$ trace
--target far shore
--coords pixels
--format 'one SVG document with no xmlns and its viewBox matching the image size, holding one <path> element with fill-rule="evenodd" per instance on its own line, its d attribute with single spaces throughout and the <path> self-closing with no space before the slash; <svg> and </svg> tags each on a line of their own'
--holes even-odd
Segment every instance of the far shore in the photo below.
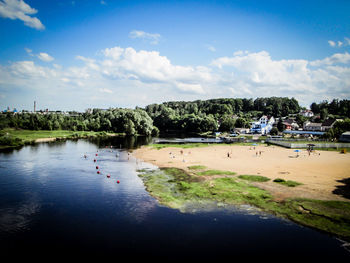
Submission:
<svg viewBox="0 0 350 263">
<path fill-rule="evenodd" d="M 340 151 L 315 151 L 310 154 L 305 150 L 297 152 L 293 149 L 289 149 L 273 146 L 260 145 L 256 146 L 228 145 L 212 145 L 214 146 L 191 148 L 184 148 L 172 147 L 159 149 L 155 149 L 149 146 L 144 146 L 133 151 L 133 156 L 146 162 L 151 163 L 159 167 L 172 167 L 179 168 L 191 173 L 190 166 L 197 165 L 205 166 L 207 169 L 231 171 L 238 174 L 232 176 L 244 175 L 257 175 L 266 177 L 272 179 L 268 182 L 261 183 L 255 182 L 253 184 L 258 187 L 268 191 L 273 195 L 276 201 L 280 201 L 290 198 L 307 198 L 321 200 L 328 200 L 345 201 L 350 202 L 350 200 L 336 193 L 339 188 L 344 187 L 344 180 L 350 177 L 350 154 L 341 154 Z M 296 187 L 288 187 L 272 182 L 277 178 L 295 181 L 303 184 Z"/>
</svg>

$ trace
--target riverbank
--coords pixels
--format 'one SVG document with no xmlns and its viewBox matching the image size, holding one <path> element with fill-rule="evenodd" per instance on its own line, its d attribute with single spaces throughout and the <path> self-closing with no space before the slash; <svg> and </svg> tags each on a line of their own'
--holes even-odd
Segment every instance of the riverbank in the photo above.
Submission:
<svg viewBox="0 0 350 263">
<path fill-rule="evenodd" d="M 0 149 L 4 149 L 15 148 L 30 144 L 45 142 L 50 142 L 58 140 L 72 139 L 87 138 L 91 138 L 111 136 L 122 136 L 125 134 L 108 133 L 104 132 L 82 131 L 56 130 L 49 131 L 47 130 L 34 130 L 12 129 L 5 129 L 0 131 Z"/>
<path fill-rule="evenodd" d="M 350 235 L 350 201 L 345 183 L 350 177 L 350 155 L 337 152 L 318 151 L 309 155 L 307 151 L 297 152 L 291 149 L 264 145 L 254 146 L 215 145 L 198 148 L 174 147 L 164 148 L 143 147 L 134 151 L 133 155 L 137 158 L 155 165 L 162 169 L 162 173 L 153 174 L 146 171 L 139 171 L 149 192 L 165 205 L 182 210 L 192 200 L 204 201 L 208 200 L 226 204 L 249 204 L 282 217 L 286 217 L 296 222 L 349 239 Z"/>
</svg>

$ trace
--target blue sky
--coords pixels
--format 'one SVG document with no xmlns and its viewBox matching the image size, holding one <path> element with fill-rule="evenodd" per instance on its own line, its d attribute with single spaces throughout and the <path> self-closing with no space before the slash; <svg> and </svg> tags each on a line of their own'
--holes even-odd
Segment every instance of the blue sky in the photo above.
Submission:
<svg viewBox="0 0 350 263">
<path fill-rule="evenodd" d="M 75 109 L 82 111 L 88 108 L 132 107 L 172 100 L 190 100 L 223 97 L 241 97 L 252 98 L 268 96 L 285 96 L 297 98 L 304 107 L 315 101 L 350 98 L 350 1 L 150 1 L 77 0 L 73 1 L 0 0 L 0 108 L 32 109 L 34 99 L 40 108 L 71 110 Z"/>
</svg>

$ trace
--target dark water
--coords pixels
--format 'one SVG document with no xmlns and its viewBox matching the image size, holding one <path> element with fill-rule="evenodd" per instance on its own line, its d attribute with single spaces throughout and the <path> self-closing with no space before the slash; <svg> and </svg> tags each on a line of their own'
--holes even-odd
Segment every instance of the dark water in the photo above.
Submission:
<svg viewBox="0 0 350 263">
<path fill-rule="evenodd" d="M 168 261 L 172 259 L 185 260 L 190 258 L 213 260 L 225 258 L 233 260 L 243 257 L 247 259 L 256 258 L 272 261 L 287 259 L 348 259 L 350 255 L 342 246 L 342 242 L 326 234 L 269 216 L 227 209 L 192 213 L 184 213 L 158 205 L 157 201 L 149 195 L 135 170 L 151 166 L 131 158 L 123 147 L 131 148 L 148 141 L 142 138 L 137 141 L 116 139 L 112 141 L 71 141 L 30 146 L 6 153 L 0 153 L 0 247 L 1 255 L 10 254 L 13 259 L 20 256 L 51 260 L 60 257 L 68 259 L 75 255 L 80 259 L 85 258 L 111 256 L 116 260 L 138 258 L 143 259 L 148 258 Z M 96 165 L 100 168 L 101 174 L 97 174 Z M 107 178 L 105 174 L 110 174 L 112 178 Z M 104 146 L 114 145 L 113 149 Z M 98 163 L 92 162 L 95 157 Z"/>
</svg>

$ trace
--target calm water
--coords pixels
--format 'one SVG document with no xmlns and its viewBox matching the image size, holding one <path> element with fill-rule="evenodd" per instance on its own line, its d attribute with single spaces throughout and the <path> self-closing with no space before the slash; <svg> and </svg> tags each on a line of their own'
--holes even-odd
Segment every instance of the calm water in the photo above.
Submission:
<svg viewBox="0 0 350 263">
<path fill-rule="evenodd" d="M 219 209 L 211 211 L 191 213 L 184 213 L 158 205 L 157 201 L 148 194 L 136 170 L 151 165 L 138 162 L 130 157 L 124 147 L 129 148 L 146 142 L 142 139 L 138 141 L 115 139 L 111 141 L 99 141 L 91 142 L 84 140 L 35 145 L 0 154 L 0 248 L 1 254 L 40 256 L 49 251 L 51 257 L 70 255 L 86 256 L 95 255 L 107 255 L 145 258 L 178 259 L 198 258 L 205 259 L 227 257 L 235 259 L 240 256 L 248 258 L 257 257 L 269 260 L 276 260 L 282 257 L 301 259 L 308 257 L 314 259 L 324 259 L 328 257 L 339 259 L 348 259 L 350 255 L 342 246 L 342 242 L 323 233 L 272 217 L 229 209 Z M 96 165 L 102 173 L 97 175 Z M 105 174 L 110 174 L 112 178 L 107 178 Z M 104 147 L 114 145 L 113 149 Z M 97 162 L 92 162 L 95 157 Z"/>
</svg>

